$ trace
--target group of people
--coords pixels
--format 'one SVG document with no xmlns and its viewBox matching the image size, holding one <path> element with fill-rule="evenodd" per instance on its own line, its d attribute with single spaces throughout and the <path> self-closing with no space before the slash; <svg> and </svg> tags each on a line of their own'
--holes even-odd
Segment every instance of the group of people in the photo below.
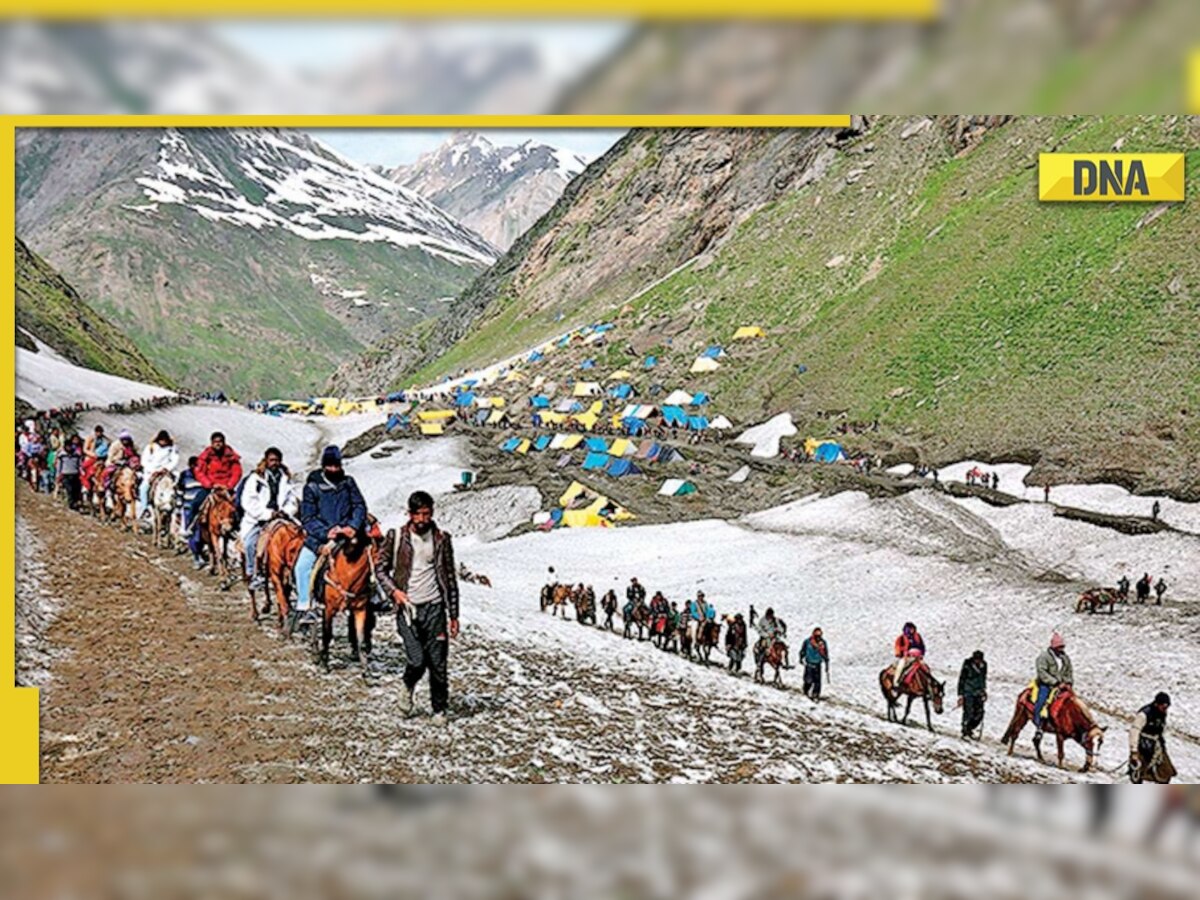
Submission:
<svg viewBox="0 0 1200 900">
<path fill-rule="evenodd" d="M 1161 576 L 1155 581 L 1148 572 L 1145 572 L 1134 587 L 1136 599 L 1139 604 L 1144 604 L 1148 602 L 1152 591 L 1155 595 L 1157 604 L 1161 605 L 1168 588 L 1165 578 Z M 1123 574 L 1117 585 L 1118 596 L 1123 600 L 1128 600 L 1131 584 L 1128 575 Z"/>
</svg>

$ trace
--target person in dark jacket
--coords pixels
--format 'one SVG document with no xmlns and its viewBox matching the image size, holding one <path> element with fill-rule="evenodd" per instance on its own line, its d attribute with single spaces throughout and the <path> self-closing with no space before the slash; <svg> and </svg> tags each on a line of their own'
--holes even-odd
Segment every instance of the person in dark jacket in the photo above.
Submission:
<svg viewBox="0 0 1200 900">
<path fill-rule="evenodd" d="M 68 439 L 64 447 L 57 455 L 55 463 L 56 478 L 61 490 L 65 492 L 69 508 L 76 511 L 80 508 L 82 495 L 81 486 L 81 472 L 83 457 L 82 439 L 76 435 Z"/>
<path fill-rule="evenodd" d="M 437 527 L 433 519 L 434 505 L 432 497 L 424 491 L 416 491 L 408 499 L 409 521 L 397 535 L 392 572 L 380 571 L 378 576 L 381 587 L 397 603 L 397 627 L 403 642 L 407 661 L 399 701 L 400 711 L 406 716 L 412 714 L 414 688 L 428 670 L 431 706 L 435 721 L 443 721 L 448 705 L 448 641 L 457 638 L 459 631 L 459 590 L 451 536 Z"/>
<path fill-rule="evenodd" d="M 725 644 L 729 671 L 735 674 L 740 674 L 748 645 L 748 636 L 746 623 L 742 614 L 738 613 L 732 618 L 728 617 Z"/>
<path fill-rule="evenodd" d="M 1167 755 L 1165 741 L 1166 723 L 1171 700 L 1168 694 L 1160 691 L 1153 701 L 1139 710 L 1130 729 L 1130 749 L 1129 776 L 1133 784 L 1141 784 L 1148 775 L 1157 782 L 1165 770 L 1173 773 L 1174 769 Z"/>
<path fill-rule="evenodd" d="M 957 686 L 958 702 L 963 709 L 962 728 L 963 739 L 971 739 L 982 726 L 987 695 L 987 682 L 988 668 L 983 651 L 977 650 L 962 665 Z"/>
<path fill-rule="evenodd" d="M 297 600 L 297 613 L 301 615 L 300 624 L 316 622 L 318 618 L 311 608 L 311 576 L 319 554 L 324 551 L 328 544 L 340 537 L 353 538 L 364 533 L 367 521 L 367 509 L 365 501 L 354 479 L 345 473 L 339 448 L 331 445 L 324 449 L 321 459 L 321 468 L 310 473 L 304 486 L 300 508 L 301 523 L 305 532 L 305 542 L 295 565 Z"/>
</svg>

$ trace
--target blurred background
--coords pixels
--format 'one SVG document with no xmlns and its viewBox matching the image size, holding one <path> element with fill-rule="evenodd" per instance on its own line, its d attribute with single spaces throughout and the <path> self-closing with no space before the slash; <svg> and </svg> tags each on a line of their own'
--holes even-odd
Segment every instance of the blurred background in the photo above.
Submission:
<svg viewBox="0 0 1200 900">
<path fill-rule="evenodd" d="M 0 26 L 0 113 L 348 114 L 629 113 L 961 112 L 966 109 L 1032 113 L 1183 112 L 1188 55 L 1200 42 L 1200 4 L 1168 0 L 945 0 L 940 18 L 930 23 L 652 22 L 593 20 L 536 21 L 370 20 L 103 21 L 75 24 L 12 20 Z"/>
<path fill-rule="evenodd" d="M 1195 898 L 1197 880 L 1197 808 L 1193 788 L 1175 796 L 1185 805 L 1154 830 L 1167 790 L 1129 787 L 858 787 L 723 787 L 706 790 L 659 787 L 392 788 L 386 795 L 370 787 L 218 787 L 10 788 L 0 796 L 0 870 L 8 896 L 27 898 L 92 896 L 109 898 L 390 897 L 557 897 L 737 898 L 787 896 L 861 898 Z"/>
</svg>

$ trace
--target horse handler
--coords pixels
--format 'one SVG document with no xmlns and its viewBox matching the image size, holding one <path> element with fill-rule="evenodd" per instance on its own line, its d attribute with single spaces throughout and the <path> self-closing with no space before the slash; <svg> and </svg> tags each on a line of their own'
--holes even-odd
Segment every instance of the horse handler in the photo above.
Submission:
<svg viewBox="0 0 1200 900">
<path fill-rule="evenodd" d="M 451 536 L 437 527 L 433 520 L 434 502 L 428 492 L 416 491 L 408 499 L 409 522 L 397 534 L 393 572 L 379 571 L 378 578 L 383 589 L 397 603 L 397 627 L 403 643 L 407 660 L 399 702 L 401 712 L 407 716 L 412 714 L 415 687 L 428 670 L 432 713 L 436 722 L 444 722 L 449 696 L 448 669 L 448 642 L 459 635 L 459 592 Z"/>
</svg>

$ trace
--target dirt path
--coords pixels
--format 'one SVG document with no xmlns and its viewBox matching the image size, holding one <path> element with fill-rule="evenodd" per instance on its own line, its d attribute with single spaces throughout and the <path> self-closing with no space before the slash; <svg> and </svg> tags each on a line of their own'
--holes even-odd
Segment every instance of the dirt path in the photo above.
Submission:
<svg viewBox="0 0 1200 900">
<path fill-rule="evenodd" d="M 206 573 L 194 574 L 186 558 L 154 551 L 149 542 L 70 512 L 49 498 L 21 491 L 18 517 L 42 550 L 41 590 L 57 602 L 58 614 L 44 636 L 49 682 L 42 694 L 43 780 L 47 782 L 622 781 L 1010 781 L 1042 778 L 980 753 L 936 746 L 911 759 L 903 732 L 850 729 L 788 704 L 747 705 L 744 697 L 717 695 L 685 677 L 653 680 L 614 672 L 571 652 L 568 630 L 561 655 L 489 639 L 485 623 L 468 623 L 452 657 L 452 722 L 439 728 L 422 716 L 406 721 L 393 705 L 403 662 L 390 621 L 381 622 L 369 685 L 350 664 L 344 637 L 334 648 L 334 672 L 318 673 L 303 643 L 285 644 L 270 625 L 252 625 L 244 596 L 238 589 L 222 594 Z M 418 709 L 427 709 L 427 697 L 418 695 Z"/>
</svg>

